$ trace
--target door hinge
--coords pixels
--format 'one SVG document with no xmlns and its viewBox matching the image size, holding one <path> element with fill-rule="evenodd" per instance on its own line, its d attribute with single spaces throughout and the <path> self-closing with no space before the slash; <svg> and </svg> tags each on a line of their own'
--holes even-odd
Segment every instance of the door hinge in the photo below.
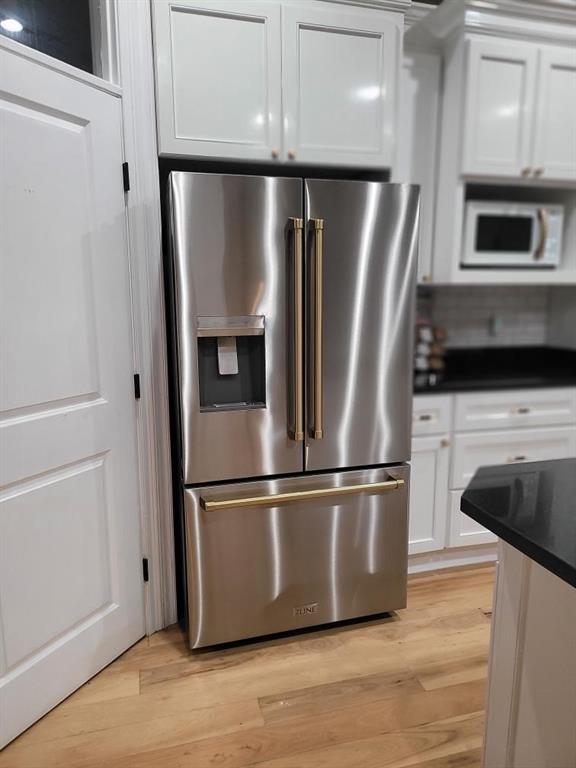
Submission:
<svg viewBox="0 0 576 768">
<path fill-rule="evenodd" d="M 140 376 L 141 375 L 137 373 L 135 374 L 134 375 L 134 389 L 135 399 L 140 399 L 141 395 Z"/>
<path fill-rule="evenodd" d="M 129 166 L 128 162 L 122 162 L 122 168 L 123 182 L 124 192 L 128 192 L 130 189 L 130 183 Z"/>
<path fill-rule="evenodd" d="M 144 582 L 148 582 L 149 580 L 149 563 L 148 558 L 143 558 L 142 562 L 143 574 L 143 578 Z"/>
</svg>

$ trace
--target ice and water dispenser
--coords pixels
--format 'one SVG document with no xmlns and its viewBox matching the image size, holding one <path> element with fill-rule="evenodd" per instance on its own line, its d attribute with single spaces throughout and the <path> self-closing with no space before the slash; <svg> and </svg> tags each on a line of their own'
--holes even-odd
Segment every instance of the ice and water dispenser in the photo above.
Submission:
<svg viewBox="0 0 576 768">
<path fill-rule="evenodd" d="M 262 314 L 252 316 L 220 317 L 198 317 L 197 329 L 200 411 L 231 410 L 257 408 L 262 408 L 266 406 L 265 385 L 265 318 Z"/>
</svg>

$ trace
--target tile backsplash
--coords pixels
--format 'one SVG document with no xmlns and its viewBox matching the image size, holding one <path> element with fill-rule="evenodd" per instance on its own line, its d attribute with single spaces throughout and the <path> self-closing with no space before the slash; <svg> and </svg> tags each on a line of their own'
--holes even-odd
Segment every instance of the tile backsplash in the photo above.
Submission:
<svg viewBox="0 0 576 768">
<path fill-rule="evenodd" d="M 419 290 L 418 310 L 419 316 L 430 317 L 435 325 L 444 328 L 447 333 L 446 347 L 518 346 L 545 344 L 547 339 L 549 289 L 541 286 L 500 286 L 444 287 Z"/>
</svg>

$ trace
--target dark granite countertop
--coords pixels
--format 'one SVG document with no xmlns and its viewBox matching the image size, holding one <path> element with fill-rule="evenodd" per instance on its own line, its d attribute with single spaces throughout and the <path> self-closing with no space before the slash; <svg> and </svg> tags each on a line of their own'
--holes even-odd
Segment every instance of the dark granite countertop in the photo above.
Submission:
<svg viewBox="0 0 576 768">
<path fill-rule="evenodd" d="M 576 459 L 557 460 L 480 468 L 462 495 L 460 510 L 505 541 L 566 582 L 576 587 Z"/>
<path fill-rule="evenodd" d="M 446 368 L 438 383 L 433 386 L 414 386 L 415 394 L 467 391 L 478 391 L 508 389 L 559 387 L 576 385 L 576 350 L 571 350 L 546 346 L 535 347 L 453 348 L 446 350 Z"/>
</svg>

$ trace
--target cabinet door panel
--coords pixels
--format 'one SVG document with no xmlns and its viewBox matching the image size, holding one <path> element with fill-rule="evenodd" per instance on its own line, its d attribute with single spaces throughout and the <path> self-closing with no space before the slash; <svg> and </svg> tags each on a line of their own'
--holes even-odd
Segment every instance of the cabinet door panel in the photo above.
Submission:
<svg viewBox="0 0 576 768">
<path fill-rule="evenodd" d="M 177 4 L 166 1 L 153 2 L 157 91 L 157 102 L 160 154 L 266 160 L 280 153 L 281 128 L 280 124 L 281 94 L 280 55 L 280 7 L 277 3 L 212 1 L 180 0 Z"/>
<path fill-rule="evenodd" d="M 541 48 L 539 68 L 538 98 L 534 160 L 534 164 L 544 179 L 568 179 L 576 182 L 576 50 L 557 46 L 550 46 Z"/>
<path fill-rule="evenodd" d="M 497 541 L 497 536 L 471 518 L 460 511 L 460 502 L 463 491 L 450 491 L 450 514 L 448 547 L 458 547 L 493 543 Z"/>
<path fill-rule="evenodd" d="M 412 448 L 409 522 L 409 554 L 424 552 L 442 549 L 445 544 L 448 488 L 449 450 L 447 437 L 423 437 L 412 440 Z"/>
<path fill-rule="evenodd" d="M 289 158 L 298 162 L 363 166 L 390 166 L 392 161 L 395 102 L 395 81 L 398 68 L 400 15 L 362 9 L 358 11 L 332 10 L 327 3 L 310 3 L 303 5 L 287 4 L 282 6 L 284 120 L 285 128 L 285 146 Z"/>
<path fill-rule="evenodd" d="M 462 489 L 466 487 L 479 467 L 510 463 L 537 461 L 566 458 L 576 456 L 576 429 L 572 426 L 565 427 L 534 429 L 503 430 L 499 431 L 456 434 L 454 441 L 454 460 L 452 470 L 451 489 Z"/>
<path fill-rule="evenodd" d="M 535 76 L 537 57 L 537 50 L 532 44 L 500 41 L 470 40 L 469 44 L 464 139 L 463 172 L 467 174 L 481 174 L 519 176 L 529 163 L 534 103 Z"/>
</svg>

